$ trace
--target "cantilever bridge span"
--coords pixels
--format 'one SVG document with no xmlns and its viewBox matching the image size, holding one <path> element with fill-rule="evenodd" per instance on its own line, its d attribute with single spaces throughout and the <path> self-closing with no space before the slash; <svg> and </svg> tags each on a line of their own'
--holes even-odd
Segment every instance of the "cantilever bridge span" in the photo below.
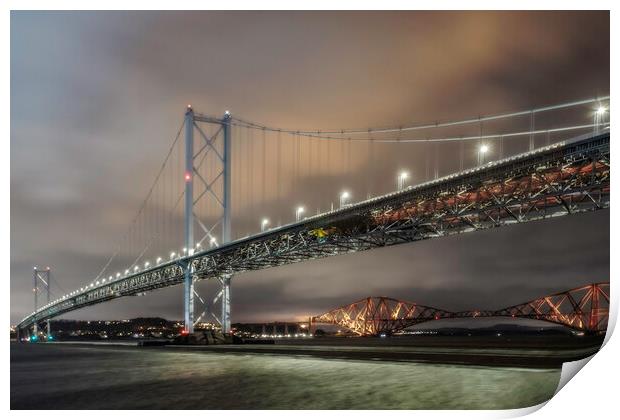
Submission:
<svg viewBox="0 0 620 420">
<path fill-rule="evenodd" d="M 497 310 L 477 310 L 453 312 L 386 297 L 369 297 L 311 318 L 312 323 L 320 323 L 337 325 L 343 327 L 360 336 L 369 336 L 383 334 L 392 334 L 418 324 L 441 319 L 454 318 L 503 317 L 535 319 L 563 325 L 570 328 L 591 333 L 602 333 L 606 331 L 609 313 L 609 283 L 595 283 L 535 299 L 531 301 Z"/>
<path fill-rule="evenodd" d="M 558 143 L 441 178 L 315 216 L 252 236 L 230 242 L 218 247 L 167 261 L 137 272 L 128 273 L 117 279 L 99 282 L 79 292 L 47 305 L 30 314 L 18 324 L 19 331 L 68 312 L 114 299 L 182 283 L 189 269 L 195 279 L 222 278 L 236 273 L 273 267 L 313 259 L 509 225 L 608 208 L 610 193 L 610 133 L 604 132 Z"/>
</svg>

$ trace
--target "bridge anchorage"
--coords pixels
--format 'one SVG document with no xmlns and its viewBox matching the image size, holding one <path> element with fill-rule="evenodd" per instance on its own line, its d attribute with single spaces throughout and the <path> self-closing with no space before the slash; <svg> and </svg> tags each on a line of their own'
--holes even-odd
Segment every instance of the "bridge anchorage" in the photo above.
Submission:
<svg viewBox="0 0 620 420">
<path fill-rule="evenodd" d="M 313 324 L 319 323 L 337 325 L 361 336 L 393 335 L 415 325 L 441 319 L 493 317 L 505 317 L 541 320 L 565 326 L 572 329 L 593 334 L 605 334 L 609 315 L 609 283 L 595 283 L 592 284 L 546 296 L 524 303 L 497 310 L 477 310 L 453 312 L 386 297 L 369 297 L 311 318 Z"/>
<path fill-rule="evenodd" d="M 164 237 L 183 231 L 183 252 L 170 252 L 170 259 L 158 257 L 153 264 L 141 259 L 151 244 L 150 236 L 143 242 L 130 235 L 127 256 L 137 256 L 134 262 L 118 261 L 126 270 L 102 277 L 109 264 L 90 283 L 40 307 L 20 321 L 17 330 L 26 330 L 68 312 L 122 297 L 140 295 L 152 290 L 183 284 L 185 333 L 191 333 L 197 323 L 212 315 L 226 333 L 230 330 L 231 278 L 237 273 L 274 267 L 315 259 L 395 245 L 604 209 L 610 206 L 610 133 L 608 127 L 596 127 L 596 131 L 534 149 L 410 186 L 399 185 L 399 190 L 355 203 L 344 200 L 340 208 L 303 218 L 298 214 L 297 221 L 268 229 L 263 224 L 259 233 L 235 239 L 231 237 L 231 129 L 260 130 L 261 135 L 272 131 L 278 136 L 288 132 L 246 122 L 227 113 L 217 118 L 196 113 L 189 105 L 185 112 L 183 125 L 170 150 L 177 144 L 180 134 L 184 132 L 183 165 L 183 171 L 176 170 L 174 164 L 168 166 L 179 189 L 171 191 L 164 188 L 164 198 L 172 196 L 172 204 L 184 202 L 183 229 L 171 224 L 164 225 Z M 331 133 L 294 131 L 287 134 L 331 141 L 344 140 Z M 195 285 L 204 280 L 219 289 L 212 300 L 200 295 Z M 428 307 L 421 312 L 420 319 L 436 316 L 443 317 L 442 311 Z M 205 216 L 204 208 L 206 199 L 218 210 L 217 217 Z M 575 129 L 590 130 L 592 124 L 554 129 L 558 132 Z M 210 162 L 211 175 L 198 171 L 205 161 Z M 497 136 L 500 144 L 509 134 Z M 589 104 L 596 101 L 588 99 L 577 104 Z M 174 237 L 174 248 L 182 242 Z M 390 301 L 375 305 L 391 306 Z M 458 141 L 448 138 L 434 141 Z M 471 119 L 458 124 L 471 124 Z M 513 136 L 524 136 L 521 131 Z M 487 117 L 496 120 L 502 116 Z M 163 244 L 167 253 L 169 244 Z"/>
</svg>

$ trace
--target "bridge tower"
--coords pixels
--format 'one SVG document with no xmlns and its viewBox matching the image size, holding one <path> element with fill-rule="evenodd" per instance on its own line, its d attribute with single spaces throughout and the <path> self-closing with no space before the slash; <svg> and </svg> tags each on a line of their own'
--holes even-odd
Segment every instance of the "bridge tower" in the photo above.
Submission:
<svg viewBox="0 0 620 420">
<path fill-rule="evenodd" d="M 46 297 L 46 303 L 50 303 L 51 279 L 51 270 L 49 266 L 44 269 L 39 269 L 35 266 L 33 269 L 33 284 L 34 306 L 34 311 L 37 312 L 39 303 L 39 295 L 43 293 Z M 51 337 L 51 326 L 49 318 L 47 321 L 47 337 Z M 34 336 L 38 336 L 38 325 L 35 321 L 33 328 Z"/>
<path fill-rule="evenodd" d="M 231 115 L 227 110 L 222 118 L 215 118 L 195 113 L 189 104 L 185 114 L 185 222 L 184 231 L 186 255 L 191 255 L 203 246 L 216 246 L 228 243 L 231 238 Z M 197 279 L 190 264 L 185 262 L 184 289 L 184 319 L 186 332 L 190 333 L 194 332 L 194 301 L 197 293 L 193 285 Z M 211 313 L 219 322 L 223 332 L 228 333 L 231 327 L 230 314 L 230 287 L 232 275 L 226 274 L 218 279 L 221 289 L 213 302 L 215 304 L 219 300 L 221 304 L 220 316 Z M 199 202 L 210 197 L 220 210 L 217 220 L 210 224 L 201 219 L 195 210 Z M 219 167 L 211 180 L 197 171 L 208 152 L 215 156 Z M 195 139 L 194 133 L 200 142 L 196 153 L 194 149 Z M 221 236 L 219 242 L 214 233 L 221 226 Z M 204 123 L 214 128 L 213 132 L 203 129 Z M 195 198 L 195 183 L 202 187 Z"/>
</svg>

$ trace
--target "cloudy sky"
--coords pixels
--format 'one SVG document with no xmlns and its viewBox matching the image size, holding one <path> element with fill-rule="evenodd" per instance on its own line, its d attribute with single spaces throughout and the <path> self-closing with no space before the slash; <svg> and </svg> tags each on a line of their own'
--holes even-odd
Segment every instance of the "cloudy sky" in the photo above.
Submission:
<svg viewBox="0 0 620 420">
<path fill-rule="evenodd" d="M 95 278 L 123 236 L 146 194 L 180 125 L 186 103 L 203 113 L 218 116 L 228 109 L 236 116 L 280 127 L 303 129 L 392 126 L 492 114 L 609 94 L 609 14 L 605 12 L 402 12 L 384 13 L 352 12 L 122 12 L 12 12 L 11 21 L 11 319 L 13 323 L 32 310 L 32 265 L 49 266 L 63 290 L 71 290 Z M 413 244 L 240 275 L 233 280 L 233 321 L 285 319 L 319 313 L 367 295 L 381 294 L 455 310 L 477 307 L 500 307 L 589 282 L 609 280 L 609 212 L 603 212 Z M 268 216 L 276 223 L 290 223 L 294 206 L 302 203 L 313 211 L 327 209 L 344 187 L 350 189 L 355 200 L 391 190 L 397 170 L 408 168 L 415 183 L 430 173 L 428 151 L 415 146 L 363 146 L 302 142 L 300 162 L 291 155 L 294 138 L 260 139 L 260 135 L 237 130 L 233 140 L 237 151 L 233 184 L 234 228 L 236 237 L 257 230 L 260 218 Z M 182 317 L 182 289 L 177 287 L 139 297 L 117 300 L 69 315 L 91 319 L 157 315 L 173 319 Z M 459 157 L 452 148 L 437 149 L 439 174 L 458 168 Z M 475 143 L 466 145 L 465 165 L 473 163 Z M 535 122 L 550 125 L 567 122 L 565 115 Z M 590 121 L 587 108 L 569 117 Z M 476 133 L 502 127 L 471 127 Z M 276 153 L 282 153 L 279 164 L 274 164 Z"/>
</svg>

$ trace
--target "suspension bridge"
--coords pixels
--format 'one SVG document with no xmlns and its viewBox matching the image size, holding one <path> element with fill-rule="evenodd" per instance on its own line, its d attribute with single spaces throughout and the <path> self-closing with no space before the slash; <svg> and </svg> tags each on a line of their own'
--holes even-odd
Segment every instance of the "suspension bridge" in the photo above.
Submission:
<svg viewBox="0 0 620 420">
<path fill-rule="evenodd" d="M 459 120 L 370 129 L 301 130 L 280 128 L 236 118 L 228 111 L 220 118 L 197 113 L 188 105 L 182 123 L 145 198 L 119 244 L 98 274 L 75 290 L 50 297 L 50 270 L 33 269 L 35 308 L 17 326 L 18 333 L 38 334 L 39 326 L 46 323 L 49 337 L 50 320 L 62 314 L 122 297 L 139 295 L 152 290 L 183 284 L 185 333 L 192 333 L 196 323 L 211 316 L 228 333 L 230 329 L 231 278 L 238 273 L 377 248 L 608 208 L 610 193 L 610 138 L 607 96 L 514 112 Z M 344 184 L 355 185 L 362 199 L 354 202 L 352 190 L 327 191 L 317 188 L 316 180 L 343 179 Z M 386 166 L 394 160 L 415 170 L 396 170 L 393 180 L 385 180 Z M 208 298 L 197 286 L 205 280 L 217 285 L 215 295 Z M 47 292 L 47 302 L 41 306 L 37 298 L 41 292 Z M 268 217 L 266 208 L 288 209 Z M 257 217 L 252 227 L 246 216 Z M 311 214 L 310 204 L 317 206 L 316 214 Z"/>
</svg>

